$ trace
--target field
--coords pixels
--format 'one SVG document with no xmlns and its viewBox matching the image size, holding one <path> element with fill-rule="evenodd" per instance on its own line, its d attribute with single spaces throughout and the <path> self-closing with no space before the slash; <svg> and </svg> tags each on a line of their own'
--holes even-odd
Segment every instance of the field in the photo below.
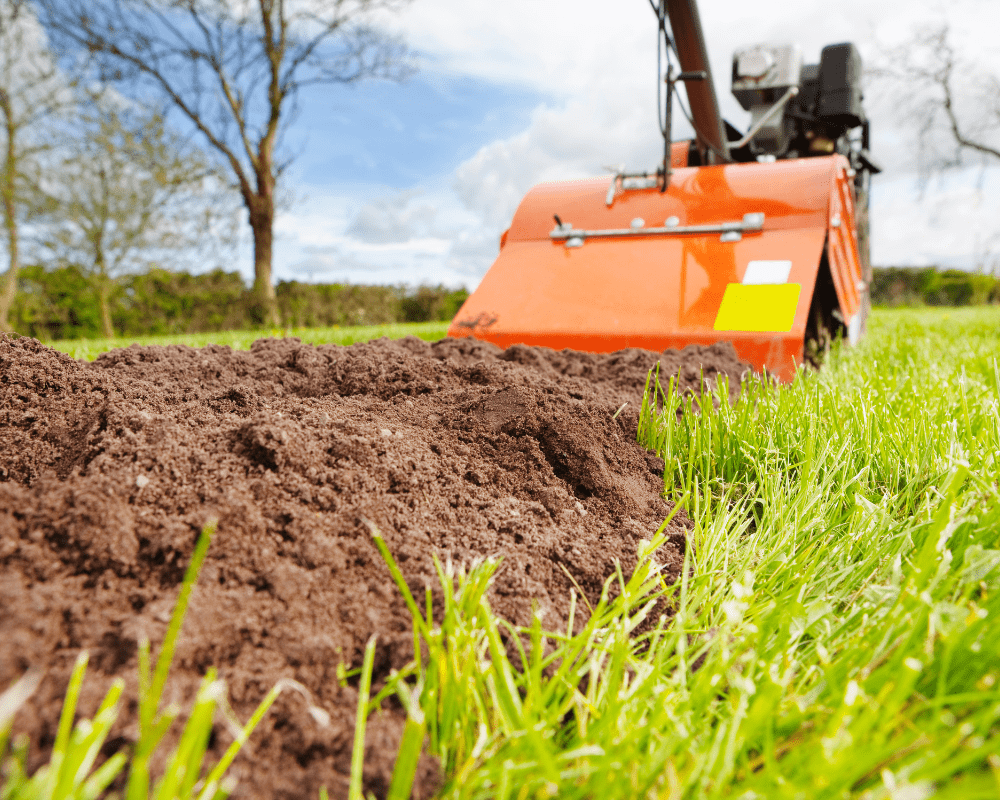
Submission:
<svg viewBox="0 0 1000 800">
<path fill-rule="evenodd" d="M 6 397 L 0 500 L 0 598 L 17 612 L 0 620 L 5 649 L 0 680 L 9 681 L 27 668 L 26 652 L 48 653 L 49 674 L 14 722 L 39 741 L 11 762 L 34 768 L 71 747 L 67 721 L 59 728 L 59 707 L 80 646 L 90 646 L 92 668 L 80 690 L 80 709 L 92 716 L 116 675 L 146 699 L 101 728 L 114 746 L 90 743 L 104 757 L 153 730 L 160 692 L 202 719 L 189 738 L 168 734 L 163 746 L 181 745 L 182 758 L 146 754 L 119 769 L 165 771 L 194 796 L 206 747 L 215 760 L 240 736 L 210 716 L 220 690 L 199 694 L 200 676 L 218 666 L 240 720 L 283 689 L 231 767 L 239 796 L 316 797 L 322 784 L 334 796 L 407 796 L 486 797 L 986 798 L 1000 793 L 1000 464 L 1000 312 L 980 310 L 878 312 L 862 347 L 833 353 L 824 369 L 781 387 L 750 377 L 725 352 L 695 352 L 661 362 L 658 380 L 639 402 L 652 355 L 611 360 L 554 359 L 527 348 L 502 361 L 496 353 L 408 342 L 326 350 L 273 342 L 242 356 L 225 351 L 125 350 L 85 368 L 42 349 L 0 353 L 5 371 L 14 362 L 61 429 Z M 199 530 L 209 518 L 218 523 L 176 647 L 170 617 Z M 174 658 L 174 677 L 136 682 L 145 634 Z M 315 473 L 321 460 L 351 496 L 335 497 Z M 287 777 L 265 785 L 255 763 Z M 352 725 L 358 708 L 368 717 L 367 738 Z"/>
<path fill-rule="evenodd" d="M 79 359 L 92 360 L 102 353 L 118 348 L 127 347 L 134 343 L 144 346 L 167 346 L 177 344 L 195 347 L 204 347 L 212 344 L 244 350 L 249 349 L 253 342 L 263 337 L 295 337 L 308 344 L 329 344 L 348 345 L 383 337 L 396 339 L 411 335 L 434 341 L 445 336 L 449 322 L 430 322 L 426 323 L 405 323 L 351 327 L 275 329 L 271 331 L 236 331 L 170 336 L 153 336 L 140 339 L 83 339 L 46 342 L 51 347 Z"/>
</svg>

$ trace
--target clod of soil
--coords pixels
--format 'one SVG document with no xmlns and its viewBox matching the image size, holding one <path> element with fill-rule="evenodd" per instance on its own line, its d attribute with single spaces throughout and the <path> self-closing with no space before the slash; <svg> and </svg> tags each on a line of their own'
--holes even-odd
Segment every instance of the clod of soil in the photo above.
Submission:
<svg viewBox="0 0 1000 800">
<path fill-rule="evenodd" d="M 53 742 L 68 674 L 81 647 L 92 653 L 80 711 L 92 714 L 113 676 L 123 676 L 134 697 L 137 641 L 143 634 L 160 642 L 195 539 L 208 518 L 218 518 L 218 531 L 194 594 L 166 697 L 188 704 L 206 668 L 216 665 L 229 687 L 233 707 L 244 718 L 277 680 L 293 677 L 332 720 L 323 726 L 299 694 L 283 694 L 234 766 L 238 797 L 314 798 L 323 784 L 334 798 L 346 796 L 356 703 L 355 689 L 338 685 L 337 665 L 358 666 L 368 637 L 377 634 L 376 679 L 413 658 L 410 618 L 365 525 L 375 522 L 414 590 L 436 583 L 430 554 L 459 563 L 496 555 L 504 559 L 490 597 L 496 612 L 518 624 L 529 624 L 533 599 L 548 626 L 565 626 L 571 584 L 563 568 L 593 597 L 619 561 L 627 574 L 635 565 L 637 541 L 652 535 L 670 509 L 661 496 L 663 463 L 635 443 L 637 410 L 648 370 L 661 359 L 661 375 L 678 374 L 682 388 L 726 372 L 736 384 L 746 369 L 727 344 L 660 354 L 638 350 L 599 355 L 517 346 L 504 351 L 476 340 L 384 340 L 347 347 L 302 345 L 297 339 L 260 340 L 250 349 L 133 346 L 102 355 L 92 364 L 75 361 L 30 339 L 1 336 L 0 349 L 0 688 L 33 666 L 47 670 L 42 686 L 16 719 L 16 729 L 31 735 L 36 766 Z M 400 714 L 386 711 L 369 721 L 365 776 L 367 790 L 386 792 L 402 727 Z M 682 564 L 686 519 L 679 515 L 662 558 L 676 575 Z M 134 709 L 123 708 L 110 751 L 136 736 Z M 429 757 L 421 765 L 414 797 L 427 797 L 440 779 Z M 230 739 L 220 724 L 211 750 L 217 757 Z"/>
</svg>

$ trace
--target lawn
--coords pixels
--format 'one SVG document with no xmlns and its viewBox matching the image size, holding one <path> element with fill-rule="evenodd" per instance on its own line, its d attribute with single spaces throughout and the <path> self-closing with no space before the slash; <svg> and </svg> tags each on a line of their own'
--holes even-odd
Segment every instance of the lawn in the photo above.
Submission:
<svg viewBox="0 0 1000 800">
<path fill-rule="evenodd" d="M 992 798 L 1000 794 L 1000 323 L 1000 310 L 876 311 L 869 335 L 857 349 L 835 349 L 821 373 L 803 373 L 787 387 L 750 377 L 734 406 L 724 389 L 711 396 L 679 397 L 667 383 L 646 393 L 638 438 L 665 458 L 664 490 L 693 520 L 686 575 L 674 586 L 658 577 L 656 531 L 640 549 L 640 564 L 629 580 L 615 575 L 580 631 L 544 631 L 540 624 L 515 632 L 492 614 L 484 592 L 497 565 L 487 560 L 467 573 L 442 564 L 443 621 L 429 620 L 424 597 L 414 597 L 373 530 L 412 614 L 421 657 L 360 705 L 368 713 L 392 695 L 410 712 L 394 785 L 403 797 L 421 743 L 441 760 L 445 775 L 443 798 L 892 798 Z M 356 757 L 354 797 L 360 797 L 360 761 Z M 371 671 L 370 657 L 361 666 L 361 689 Z M 155 728 L 156 698 L 146 714 Z M 505 639 L 521 651 L 512 660 Z M 250 339 L 212 340 L 235 346 Z"/>
<path fill-rule="evenodd" d="M 308 344 L 330 344 L 347 345 L 384 337 L 396 339 L 411 335 L 431 341 L 443 338 L 450 322 L 428 322 L 424 323 L 399 323 L 380 325 L 346 327 L 237 331 L 128 338 L 64 340 L 48 341 L 44 343 L 77 359 L 92 360 L 103 352 L 136 344 L 146 346 L 184 345 L 194 347 L 201 347 L 211 344 L 228 346 L 238 350 L 248 350 L 253 342 L 261 338 L 293 336 Z"/>
</svg>

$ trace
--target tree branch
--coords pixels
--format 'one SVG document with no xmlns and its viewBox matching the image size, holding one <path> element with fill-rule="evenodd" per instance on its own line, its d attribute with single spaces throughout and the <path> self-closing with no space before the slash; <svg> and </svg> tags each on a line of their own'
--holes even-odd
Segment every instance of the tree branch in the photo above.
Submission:
<svg viewBox="0 0 1000 800">
<path fill-rule="evenodd" d="M 997 78 L 989 77 L 982 88 L 956 86 L 957 79 L 975 74 L 975 67 L 960 60 L 950 42 L 948 25 L 940 25 L 917 34 L 910 42 L 887 53 L 885 63 L 872 71 L 875 76 L 895 82 L 900 103 L 917 123 L 921 150 L 933 146 L 935 138 L 946 136 L 955 144 L 955 157 L 942 159 L 931 168 L 958 166 L 960 152 L 967 149 L 1000 160 L 1000 149 L 978 133 L 996 130 L 1000 117 L 1000 102 L 996 100 Z M 962 97 L 968 99 L 974 96 L 980 111 L 973 113 L 960 110 Z M 980 109 L 992 102 L 995 106 L 995 120 L 987 120 Z"/>
<path fill-rule="evenodd" d="M 950 78 L 953 65 L 949 62 L 947 70 L 940 80 L 940 85 L 944 94 L 943 103 L 943 108 L 948 118 L 952 134 L 960 146 L 1000 159 L 1000 150 L 969 138 L 961 129 L 961 125 L 955 111 Z"/>
</svg>

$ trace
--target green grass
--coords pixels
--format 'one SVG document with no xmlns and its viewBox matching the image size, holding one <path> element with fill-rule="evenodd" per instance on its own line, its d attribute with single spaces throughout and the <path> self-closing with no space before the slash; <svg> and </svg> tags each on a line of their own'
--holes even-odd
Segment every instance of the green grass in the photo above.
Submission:
<svg viewBox="0 0 1000 800">
<path fill-rule="evenodd" d="M 140 337 L 136 338 L 120 337 L 111 339 L 67 340 L 46 341 L 45 344 L 78 359 L 92 360 L 104 352 L 134 344 L 147 345 L 185 345 L 193 347 L 201 347 L 211 344 L 224 345 L 239 350 L 249 349 L 253 342 L 261 338 L 294 336 L 309 344 L 331 344 L 347 345 L 383 337 L 394 339 L 412 335 L 432 342 L 445 337 L 450 322 L 427 322 L 345 327 L 233 331 L 197 334 Z"/>
<path fill-rule="evenodd" d="M 492 614 L 484 594 L 496 565 L 487 561 L 466 574 L 440 569 L 445 595 L 444 621 L 436 627 L 397 574 L 397 584 L 411 608 L 423 659 L 398 677 L 396 690 L 417 703 L 431 751 L 441 757 L 448 777 L 441 796 L 452 798 L 928 798 L 988 798 L 1000 794 L 1000 374 L 1000 312 L 989 310 L 879 312 L 863 347 L 835 352 L 825 370 L 780 387 L 752 378 L 734 407 L 724 391 L 695 405 L 666 388 L 661 397 L 665 412 L 644 404 L 640 438 L 665 456 L 665 491 L 687 509 L 695 523 L 687 573 L 679 585 L 661 586 L 655 561 L 656 538 L 642 546 L 640 567 L 613 600 L 605 596 L 578 635 L 532 627 L 515 631 Z M 633 636 L 657 591 L 671 596 L 677 614 L 648 635 Z M 507 659 L 502 632 L 517 633 L 523 667 Z"/>
</svg>

